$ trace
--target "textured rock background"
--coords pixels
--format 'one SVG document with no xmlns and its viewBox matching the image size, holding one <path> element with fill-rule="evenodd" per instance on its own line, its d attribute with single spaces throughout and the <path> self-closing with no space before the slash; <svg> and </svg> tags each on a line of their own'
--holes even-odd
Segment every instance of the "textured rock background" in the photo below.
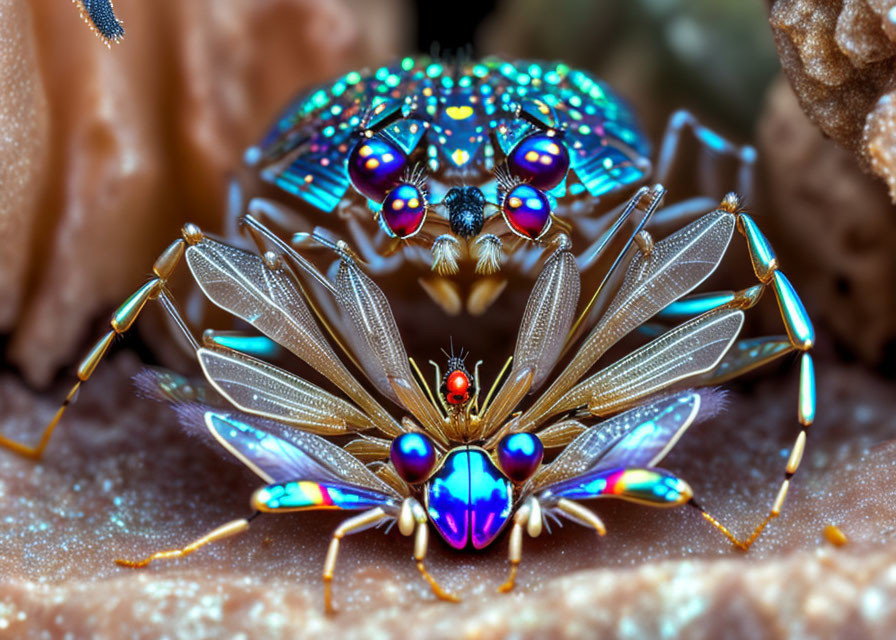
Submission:
<svg viewBox="0 0 896 640">
<path fill-rule="evenodd" d="M 893 93 L 896 79 L 896 5 L 890 0 L 769 0 L 770 19 L 784 70 L 804 109 L 814 123 L 845 148 L 855 153 L 864 167 L 869 168 L 888 184 L 891 199 L 896 203 L 896 155 L 893 150 L 896 142 L 896 97 Z"/>
<path fill-rule="evenodd" d="M 896 220 L 884 188 L 808 121 L 783 80 L 766 92 L 777 59 L 762 7 L 737 0 L 661 3 L 645 0 L 593 9 L 591 2 L 504 1 L 490 17 L 477 40 L 481 53 L 564 58 L 602 74 L 632 98 L 655 138 L 673 109 L 685 105 L 737 141 L 755 140 L 760 150 L 759 189 L 751 204 L 818 324 L 819 417 L 784 513 L 746 556 L 734 550 L 696 514 L 686 510 L 660 511 L 608 502 L 595 505 L 610 530 L 603 540 L 574 525 L 525 544 L 518 594 L 494 594 L 506 572 L 506 537 L 482 554 L 456 554 L 433 538 L 429 562 L 431 572 L 466 600 L 457 606 L 436 602 L 411 563 L 409 541 L 396 533 L 367 532 L 345 539 L 333 591 L 341 616 L 324 618 L 319 577 L 330 533 L 340 519 L 337 513 L 261 517 L 247 534 L 139 573 L 116 567 L 111 560 L 183 544 L 222 522 L 245 515 L 255 480 L 216 453 L 184 439 L 167 408 L 135 398 L 128 380 L 141 366 L 133 352 L 121 353 L 97 371 L 39 465 L 0 453 L 0 637 L 375 637 L 379 634 L 424 638 L 569 636 L 816 637 L 888 637 L 896 626 L 896 491 L 896 396 L 893 383 L 896 336 Z M 0 375 L 0 432 L 32 441 L 71 383 L 56 370 L 83 349 L 91 328 L 140 281 L 153 258 L 186 218 L 213 229 L 220 221 L 225 181 L 244 148 L 297 89 L 359 64 L 375 64 L 406 49 L 414 38 L 409 7 L 397 0 L 337 2 L 302 0 L 116 3 L 128 33 L 123 44 L 108 51 L 65 2 L 0 0 L 0 151 L 0 325 L 8 367 Z M 734 385 L 728 412 L 690 431 L 666 463 L 693 485 L 704 506 L 743 536 L 760 520 L 772 502 L 795 430 L 796 370 L 785 361 Z M 756 330 L 780 332 L 774 304 L 766 299 Z M 850 540 L 840 549 L 823 540 L 822 530 L 837 524 Z M 402 327 L 420 341 L 426 329 Z"/>
<path fill-rule="evenodd" d="M 210 229 L 219 227 L 228 177 L 239 167 L 243 152 L 296 91 L 359 64 L 376 64 L 406 49 L 407 38 L 397 1 L 359 2 L 320 2 L 312 0 L 161 2 L 132 2 L 120 13 L 127 29 L 126 44 L 110 50 L 83 24 L 75 8 L 52 1 L 1 0 L 0 5 L 4 33 L 0 47 L 4 91 L 0 100 L 0 190 L 3 194 L 0 211 L 0 332 L 12 334 L 7 355 L 32 384 L 45 385 L 85 340 L 89 323 L 120 301 L 149 270 L 152 262 L 188 218 Z"/>
</svg>

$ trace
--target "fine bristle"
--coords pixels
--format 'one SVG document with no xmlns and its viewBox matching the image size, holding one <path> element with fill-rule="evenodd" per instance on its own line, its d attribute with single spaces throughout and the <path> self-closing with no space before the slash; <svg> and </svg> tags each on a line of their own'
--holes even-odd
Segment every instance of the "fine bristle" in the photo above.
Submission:
<svg viewBox="0 0 896 640">
<path fill-rule="evenodd" d="M 721 202 L 720 209 L 732 213 L 736 213 L 742 210 L 743 206 L 743 199 L 734 192 L 728 192 Z"/>
<path fill-rule="evenodd" d="M 729 402 L 728 392 L 720 387 L 706 387 L 693 390 L 700 396 L 701 401 L 699 412 L 695 422 L 702 422 L 715 417 L 726 410 Z"/>
<path fill-rule="evenodd" d="M 458 272 L 459 268 L 457 263 L 460 253 L 460 249 L 456 239 L 447 235 L 442 235 L 437 238 L 433 244 L 432 249 L 432 269 L 440 275 L 452 275 Z"/>
<path fill-rule="evenodd" d="M 490 275 L 501 269 L 502 249 L 502 244 L 500 239 L 496 236 L 492 234 L 485 234 L 474 242 L 473 250 L 477 258 L 477 263 L 475 269 L 476 273 L 482 275 Z"/>
</svg>

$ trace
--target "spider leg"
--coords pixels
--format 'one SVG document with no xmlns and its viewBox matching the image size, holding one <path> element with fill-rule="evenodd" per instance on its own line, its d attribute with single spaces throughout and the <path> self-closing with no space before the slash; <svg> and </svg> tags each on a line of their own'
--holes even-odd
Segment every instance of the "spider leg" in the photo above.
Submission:
<svg viewBox="0 0 896 640">
<path fill-rule="evenodd" d="M 415 498 L 406 498 L 402 504 L 398 519 L 399 532 L 406 536 L 415 535 L 413 558 L 420 573 L 430 586 L 434 594 L 440 599 L 451 602 L 460 602 L 459 598 L 444 589 L 426 569 L 424 561 L 428 545 L 428 518 L 425 510 Z"/>
<path fill-rule="evenodd" d="M 130 568 L 144 568 L 155 560 L 179 558 L 191 554 L 206 545 L 244 532 L 248 530 L 250 521 L 259 514 L 257 512 L 248 518 L 236 519 L 218 527 L 197 539 L 182 547 L 173 549 L 158 551 L 140 560 L 134 561 L 119 559 L 114 560 L 118 566 Z"/>
<path fill-rule="evenodd" d="M 751 145 L 738 146 L 701 124 L 694 115 L 685 110 L 678 110 L 670 117 L 661 145 L 653 178 L 656 182 L 667 183 L 680 150 L 683 133 L 687 130 L 691 131 L 701 147 L 700 161 L 701 191 L 715 195 L 727 190 L 718 174 L 716 158 L 720 155 L 729 155 L 737 161 L 736 186 L 737 191 L 749 199 L 752 195 L 754 165 L 756 161 L 756 151 Z"/>
<path fill-rule="evenodd" d="M 394 516 L 387 513 L 380 507 L 375 507 L 345 521 L 337 527 L 332 536 L 326 557 L 322 576 L 324 584 L 324 595 L 325 611 L 331 614 L 336 612 L 332 604 L 332 598 L 331 585 L 341 540 L 347 535 L 359 532 L 377 525 Z"/>
<path fill-rule="evenodd" d="M 733 377 L 793 350 L 802 351 L 800 369 L 797 415 L 800 427 L 784 470 L 784 477 L 770 511 L 747 538 L 740 539 L 693 500 L 689 503 L 700 511 L 704 517 L 737 547 L 745 551 L 753 544 L 768 524 L 780 514 L 793 477 L 799 467 L 805 450 L 809 427 L 814 421 L 816 410 L 816 394 L 814 364 L 810 351 L 814 345 L 815 337 L 814 329 L 802 303 L 791 283 L 779 269 L 777 259 L 770 244 L 751 217 L 739 210 L 739 200 L 732 194 L 728 194 L 720 207 L 737 216 L 737 228 L 745 239 L 753 268 L 761 287 L 773 289 L 787 336 L 788 345 L 783 338 L 773 337 L 753 341 L 744 349 L 732 349 L 732 357 L 722 361 L 714 371 L 706 375 L 701 383 L 710 384 Z M 757 299 L 762 290 L 749 298 Z"/>
<path fill-rule="evenodd" d="M 519 564 L 521 560 L 523 535 L 524 527 L 531 538 L 537 537 L 541 534 L 543 527 L 543 512 L 540 503 L 536 497 L 531 497 L 516 512 L 510 535 L 508 554 L 510 569 L 508 577 L 504 583 L 497 589 L 499 593 L 508 593 L 514 588 Z"/>
<path fill-rule="evenodd" d="M 550 507 L 546 508 L 538 497 L 533 496 L 526 500 L 523 506 L 516 512 L 510 535 L 508 554 L 510 565 L 510 571 L 507 579 L 497 590 L 502 593 L 510 592 L 514 587 L 522 552 L 523 530 L 531 537 L 539 537 L 545 525 L 544 517 L 549 516 L 555 518 L 557 513 L 578 524 L 594 529 L 598 535 L 603 536 L 607 532 L 604 524 L 594 512 L 578 503 L 565 498 L 550 501 Z"/>
<path fill-rule="evenodd" d="M 173 323 L 185 337 L 191 350 L 195 351 L 199 346 L 179 313 L 166 287 L 168 281 L 183 257 L 187 244 L 201 240 L 202 233 L 194 224 L 186 224 L 182 230 L 183 238 L 175 240 L 159 255 L 153 266 L 154 277 L 129 296 L 113 314 L 110 323 L 110 330 L 97 341 L 81 361 L 77 370 L 77 380 L 54 416 L 46 426 L 37 444 L 29 446 L 0 435 L 0 445 L 26 457 L 40 459 L 56 427 L 68 406 L 74 401 L 81 385 L 89 379 L 116 337 L 129 330 L 149 301 L 159 302 Z"/>
<path fill-rule="evenodd" d="M 378 253 L 373 244 L 369 235 L 356 217 L 352 216 L 347 219 L 347 227 L 352 240 L 353 249 L 357 252 L 369 271 L 374 274 L 383 274 L 392 273 L 405 263 L 406 257 L 403 251 L 399 251 L 388 257 L 384 257 Z"/>
</svg>

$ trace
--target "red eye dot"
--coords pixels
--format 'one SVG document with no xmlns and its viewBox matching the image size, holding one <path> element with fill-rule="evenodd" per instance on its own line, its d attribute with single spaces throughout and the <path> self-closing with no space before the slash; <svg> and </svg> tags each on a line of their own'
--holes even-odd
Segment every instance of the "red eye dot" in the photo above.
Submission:
<svg viewBox="0 0 896 640">
<path fill-rule="evenodd" d="M 467 374 L 459 370 L 457 370 L 449 374 L 445 384 L 447 391 L 447 399 L 450 404 L 461 404 L 465 402 L 469 399 L 469 390 L 470 382 Z"/>
</svg>

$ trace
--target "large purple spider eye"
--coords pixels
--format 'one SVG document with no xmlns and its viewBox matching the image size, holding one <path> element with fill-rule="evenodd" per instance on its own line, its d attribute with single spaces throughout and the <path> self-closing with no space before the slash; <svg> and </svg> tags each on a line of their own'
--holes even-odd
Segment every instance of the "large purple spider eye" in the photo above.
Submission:
<svg viewBox="0 0 896 640">
<path fill-rule="evenodd" d="M 436 453 L 435 448 L 430 438 L 420 432 L 405 433 L 393 440 L 390 452 L 390 458 L 400 477 L 410 483 L 418 483 L 427 479 L 436 463 Z"/>
<path fill-rule="evenodd" d="M 381 212 L 384 223 L 393 234 L 400 238 L 407 238 L 417 233 L 422 226 L 426 215 L 426 202 L 421 190 L 415 185 L 403 183 L 390 191 L 383 202 Z"/>
<path fill-rule="evenodd" d="M 570 164 L 570 158 L 569 153 L 565 145 L 555 137 L 541 133 L 537 133 L 528 136 L 521 140 L 513 149 L 507 157 L 507 163 L 513 175 L 542 190 L 548 190 L 556 186 L 564 179 Z"/>
<path fill-rule="evenodd" d="M 358 142 L 351 152 L 348 159 L 348 173 L 354 187 L 360 192 L 372 200 L 381 202 L 388 192 L 399 182 L 407 164 L 407 157 L 403 151 L 395 145 L 380 136 L 375 136 L 370 138 L 364 138 Z"/>
<path fill-rule="evenodd" d="M 542 461 L 544 453 L 544 446 L 536 435 L 524 432 L 507 434 L 499 442 L 496 448 L 499 465 L 504 474 L 513 481 L 518 483 L 526 480 L 531 477 Z"/>
<path fill-rule="evenodd" d="M 542 191 L 528 184 L 523 183 L 514 187 L 505 197 L 502 206 L 502 212 L 504 217 L 511 229 L 520 235 L 530 239 L 538 239 L 547 229 L 550 218 L 551 208 L 547 195 Z"/>
</svg>

